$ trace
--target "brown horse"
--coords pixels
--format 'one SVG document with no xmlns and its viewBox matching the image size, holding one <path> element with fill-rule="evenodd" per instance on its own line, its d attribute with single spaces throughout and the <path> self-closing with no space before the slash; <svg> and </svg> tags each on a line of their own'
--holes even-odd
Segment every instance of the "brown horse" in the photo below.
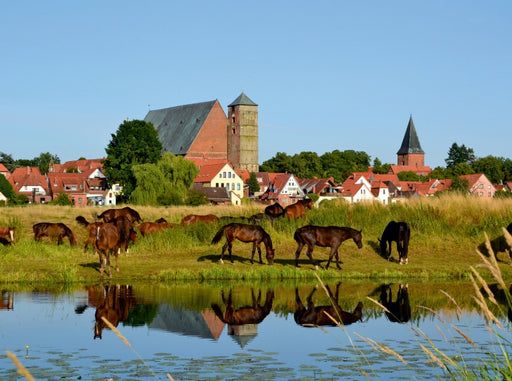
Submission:
<svg viewBox="0 0 512 381">
<path fill-rule="evenodd" d="M 102 219 L 106 222 L 110 222 L 114 219 L 120 217 L 124 217 L 128 219 L 132 223 L 138 222 L 142 220 L 138 212 L 133 209 L 129 207 L 124 207 L 119 209 L 109 209 L 100 214 L 97 218 Z"/>
<path fill-rule="evenodd" d="M 95 314 L 94 339 L 98 338 L 102 340 L 102 330 L 108 327 L 103 318 L 110 322 L 115 327 L 117 327 L 119 323 L 124 321 L 128 318 L 130 307 L 132 307 L 135 302 L 135 298 L 132 294 L 132 290 L 130 286 L 123 286 L 118 285 L 114 286 L 107 286 L 102 288 Z"/>
<path fill-rule="evenodd" d="M 62 223 L 56 223 L 43 222 L 33 225 L 34 237 L 35 241 L 41 241 L 43 237 L 47 236 L 50 237 L 57 237 L 58 245 L 62 244 L 64 237 L 68 237 L 71 246 L 75 246 L 77 243 L 74 235 L 71 229 Z"/>
<path fill-rule="evenodd" d="M 137 234 L 132 225 L 127 219 L 123 218 L 117 218 L 111 222 L 113 222 L 120 228 L 124 227 L 124 228 L 121 240 L 121 244 L 120 246 L 124 248 L 126 253 L 130 252 L 129 251 L 128 246 L 130 241 L 137 243 L 138 239 Z M 76 219 L 77 223 L 87 228 L 88 232 L 88 238 L 85 243 L 84 248 L 84 253 L 87 249 L 89 244 L 93 243 L 96 239 L 97 233 L 97 228 L 103 225 L 105 222 L 98 221 L 94 222 L 89 222 L 82 216 L 78 216 Z"/>
<path fill-rule="evenodd" d="M 283 215 L 290 219 L 300 218 L 304 218 L 306 213 L 306 209 L 311 209 L 313 206 L 314 202 L 313 200 L 308 198 L 309 199 L 304 199 L 300 200 L 293 204 L 286 207 Z"/>
<path fill-rule="evenodd" d="M 120 234 L 118 229 L 112 221 L 108 223 L 105 223 L 96 228 L 96 238 L 94 243 L 96 251 L 98 252 L 100 264 L 100 272 L 102 276 L 104 272 L 104 264 L 103 255 L 104 257 L 110 278 L 112 275 L 110 263 L 110 252 L 116 257 L 116 271 L 119 271 L 118 260 L 118 256 L 120 249 Z"/>
<path fill-rule="evenodd" d="M 226 300 L 223 290 L 222 293 L 222 299 L 226 307 L 225 312 L 222 312 L 221 307 L 217 304 L 212 304 L 212 308 L 219 319 L 224 323 L 230 325 L 260 324 L 271 311 L 274 297 L 274 291 L 267 291 L 265 303 L 260 306 L 261 296 L 261 289 L 258 293 L 258 297 L 256 299 L 253 288 L 251 289 L 252 297 L 252 306 L 246 306 L 236 309 L 235 309 L 232 298 L 232 290 L 229 291 L 228 299 Z"/>
<path fill-rule="evenodd" d="M 338 299 L 340 283 L 338 283 L 336 287 L 336 292 L 334 297 L 328 285 L 326 287 L 331 304 L 323 306 L 316 306 L 312 300 L 313 295 L 319 286 L 314 287 L 312 291 L 307 298 L 307 307 L 304 306 L 302 302 L 297 288 L 295 289 L 296 299 L 296 311 L 294 315 L 295 322 L 299 325 L 307 327 L 322 326 L 335 326 L 341 323 L 344 325 L 348 325 L 361 320 L 363 303 L 359 302 L 353 312 L 349 312 L 345 311 L 340 307 Z"/>
<path fill-rule="evenodd" d="M 188 215 L 183 218 L 181 222 L 181 225 L 188 225 L 197 223 L 214 224 L 218 223 L 220 219 L 216 216 L 212 214 L 207 214 L 209 215 Z"/>
<path fill-rule="evenodd" d="M 405 222 L 390 221 L 386 227 L 379 241 L 382 256 L 387 256 L 388 262 L 392 257 L 392 241 L 396 242 L 397 246 L 397 250 L 399 257 L 399 264 L 408 264 L 408 252 L 410 237 L 411 234 L 409 225 Z"/>
<path fill-rule="evenodd" d="M 160 219 L 154 222 L 142 222 L 142 223 L 138 225 L 140 233 L 141 233 L 142 237 L 144 237 L 148 234 L 152 234 L 156 233 L 161 232 L 174 226 L 174 224 L 170 223 L 169 223 L 164 219 Z"/>
<path fill-rule="evenodd" d="M 9 245 L 14 244 L 14 236 L 15 228 L 13 227 L 6 227 L 0 226 L 0 237 L 2 244 L 5 240 L 5 245 Z"/>
<path fill-rule="evenodd" d="M 257 248 L 258 251 L 260 263 L 263 263 L 261 253 L 260 243 L 263 242 L 266 250 L 266 258 L 269 264 L 272 265 L 274 261 L 274 254 L 275 254 L 271 239 L 269 235 L 261 226 L 257 225 L 242 224 L 236 223 L 232 223 L 222 227 L 216 234 L 212 240 L 212 244 L 218 243 L 224 234 L 226 237 L 226 242 L 223 247 L 221 253 L 220 262 L 223 263 L 223 258 L 226 248 L 228 248 L 229 256 L 231 262 L 234 263 L 232 256 L 232 250 L 233 242 L 237 239 L 245 243 L 252 242 L 253 244 L 251 260 L 251 265 Z"/>
<path fill-rule="evenodd" d="M 294 238 L 298 244 L 298 247 L 295 254 L 295 263 L 296 267 L 299 267 L 298 260 L 303 247 L 307 244 L 308 248 L 306 254 L 317 270 L 318 268 L 318 263 L 313 260 L 312 253 L 315 245 L 322 247 L 330 247 L 331 249 L 328 261 L 325 269 L 327 270 L 334 255 L 335 255 L 337 268 L 341 270 L 338 249 L 342 242 L 350 238 L 354 241 L 360 250 L 362 247 L 362 235 L 360 231 L 347 227 L 342 227 L 332 226 L 324 227 L 311 225 L 307 225 L 296 230 L 294 234 Z"/>
</svg>

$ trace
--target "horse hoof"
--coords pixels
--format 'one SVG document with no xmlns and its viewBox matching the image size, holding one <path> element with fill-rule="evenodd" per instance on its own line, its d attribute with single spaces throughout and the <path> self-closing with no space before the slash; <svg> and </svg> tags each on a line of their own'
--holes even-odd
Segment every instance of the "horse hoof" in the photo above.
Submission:
<svg viewBox="0 0 512 381">
<path fill-rule="evenodd" d="M 318 265 L 315 265 L 315 270 L 318 271 L 319 269 Z"/>
<path fill-rule="evenodd" d="M 220 263 L 223 264 L 224 264 L 224 262 L 221 258 L 220 260 Z"/>
</svg>

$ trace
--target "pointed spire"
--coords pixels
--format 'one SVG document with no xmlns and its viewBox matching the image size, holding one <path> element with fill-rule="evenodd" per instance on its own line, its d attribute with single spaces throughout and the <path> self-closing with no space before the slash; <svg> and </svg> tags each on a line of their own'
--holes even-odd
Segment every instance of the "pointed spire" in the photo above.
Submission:
<svg viewBox="0 0 512 381">
<path fill-rule="evenodd" d="M 246 96 L 244 92 L 242 90 L 242 92 L 238 98 L 236 99 L 230 104 L 227 106 L 229 107 L 241 105 L 257 106 L 250 98 Z"/>
<path fill-rule="evenodd" d="M 402 144 L 398 152 L 397 151 L 397 155 L 414 154 L 425 154 L 421 147 L 415 128 L 411 114 L 407 128 L 403 139 Z"/>
</svg>

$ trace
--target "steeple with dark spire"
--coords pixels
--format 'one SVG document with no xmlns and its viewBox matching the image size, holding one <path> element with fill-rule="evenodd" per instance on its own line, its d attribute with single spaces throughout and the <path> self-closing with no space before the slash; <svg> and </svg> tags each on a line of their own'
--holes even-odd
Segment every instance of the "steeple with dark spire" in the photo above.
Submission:
<svg viewBox="0 0 512 381">
<path fill-rule="evenodd" d="M 397 153 L 398 157 L 398 165 L 403 165 L 424 166 L 424 157 L 425 153 L 421 147 L 416 131 L 413 120 L 411 114 L 408 124 L 401 146 Z"/>
</svg>

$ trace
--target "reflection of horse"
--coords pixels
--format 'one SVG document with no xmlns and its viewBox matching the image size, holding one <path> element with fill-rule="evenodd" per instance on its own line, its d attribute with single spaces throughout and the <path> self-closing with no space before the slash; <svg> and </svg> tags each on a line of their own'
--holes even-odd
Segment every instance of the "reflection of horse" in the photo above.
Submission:
<svg viewBox="0 0 512 381">
<path fill-rule="evenodd" d="M 402 222 L 390 221 L 384 231 L 380 240 L 379 240 L 381 251 L 381 256 L 388 256 L 388 260 L 391 260 L 392 243 L 394 240 L 397 244 L 397 250 L 399 257 L 399 264 L 408 264 L 408 249 L 410 237 L 410 227 L 406 222 Z"/>
<path fill-rule="evenodd" d="M 308 248 L 306 254 L 317 269 L 318 267 L 318 263 L 312 259 L 312 253 L 315 245 L 322 247 L 330 247 L 331 249 L 328 261 L 325 269 L 327 270 L 334 255 L 336 256 L 336 264 L 338 269 L 340 270 L 338 249 L 342 242 L 350 238 L 352 238 L 360 250 L 362 247 L 362 235 L 360 231 L 347 227 L 339 227 L 333 226 L 325 227 L 310 225 L 299 228 L 295 231 L 294 238 L 298 244 L 298 247 L 295 254 L 295 265 L 299 268 L 298 260 L 303 247 L 307 244 Z"/>
<path fill-rule="evenodd" d="M 0 239 L 1 239 L 5 240 L 5 245 L 9 245 L 14 243 L 14 236 L 15 228 L 13 227 L 6 227 L 0 226 Z M 9 240 L 6 239 L 8 238 Z"/>
<path fill-rule="evenodd" d="M 251 290 L 252 296 L 252 306 L 246 306 L 236 309 L 235 308 L 232 299 L 232 290 L 230 290 L 227 301 L 225 298 L 224 292 L 222 290 L 222 299 L 226 307 L 224 314 L 218 304 L 212 304 L 212 308 L 219 319 L 223 322 L 230 325 L 234 325 L 257 324 L 261 323 L 270 312 L 271 310 L 274 297 L 274 291 L 267 291 L 265 303 L 260 307 L 261 295 L 261 289 L 258 293 L 258 297 L 256 298 L 253 290 Z"/>
<path fill-rule="evenodd" d="M 144 237 L 148 234 L 152 234 L 164 231 L 165 230 L 173 227 L 174 225 L 170 223 L 169 223 L 164 219 L 162 218 L 154 222 L 142 222 L 138 227 L 142 237 Z"/>
<path fill-rule="evenodd" d="M 245 243 L 252 242 L 253 244 L 251 260 L 251 264 L 253 264 L 253 260 L 256 248 L 258 251 L 260 263 L 263 263 L 261 253 L 260 243 L 263 242 L 266 250 L 266 258 L 269 264 L 272 265 L 274 261 L 274 250 L 270 236 L 261 226 L 235 223 L 231 223 L 222 227 L 216 234 L 212 240 L 212 244 L 218 243 L 224 234 L 226 237 L 226 242 L 223 247 L 221 253 L 220 262 L 223 263 L 223 258 L 226 247 L 228 249 L 230 260 L 233 264 L 232 253 L 232 246 L 235 239 L 237 239 Z"/>
<path fill-rule="evenodd" d="M 47 236 L 50 237 L 57 237 L 58 245 L 62 244 L 63 238 L 68 237 L 71 246 L 75 246 L 76 242 L 75 237 L 71 229 L 62 223 L 54 223 L 43 222 L 33 225 L 34 237 L 35 241 L 41 241 L 43 237 Z"/>
<path fill-rule="evenodd" d="M 102 287 L 99 302 L 96 309 L 95 315 L 94 338 L 102 339 L 102 332 L 104 328 L 108 328 L 107 325 L 102 318 L 106 319 L 115 327 L 117 327 L 119 323 L 124 321 L 128 318 L 130 306 L 134 304 L 132 289 L 130 286 L 123 286 L 118 285 L 114 286 L 110 286 Z"/>
<path fill-rule="evenodd" d="M 396 301 L 393 302 L 391 285 L 381 285 L 380 303 L 389 311 L 385 311 L 386 315 L 391 322 L 399 322 L 404 323 L 409 321 L 411 317 L 411 309 L 409 301 L 408 289 L 407 285 L 400 284 L 397 295 Z"/>
<path fill-rule="evenodd" d="M 110 222 L 111 223 L 105 223 L 100 226 L 96 228 L 96 236 L 94 244 L 99 256 L 100 266 L 100 272 L 102 276 L 104 272 L 104 265 L 103 256 L 105 256 L 106 261 L 106 265 L 108 269 L 110 278 L 112 276 L 110 264 L 110 253 L 114 254 L 116 259 L 116 271 L 119 271 L 118 260 L 118 256 L 120 249 L 120 234 L 118 229 L 114 223 Z"/>
<path fill-rule="evenodd" d="M 120 217 L 124 217 L 128 219 L 132 223 L 138 222 L 142 220 L 138 212 L 133 209 L 129 207 L 125 207 L 118 209 L 109 209 L 100 214 L 97 218 L 102 219 L 106 222 L 109 222 L 116 218 Z"/>
<path fill-rule="evenodd" d="M 324 325 L 331 326 L 336 326 L 338 321 L 344 325 L 348 325 L 360 320 L 362 316 L 362 302 L 359 302 L 353 312 L 344 311 L 339 305 L 338 299 L 340 283 L 336 284 L 336 291 L 334 297 L 328 285 L 326 287 L 331 304 L 324 306 L 315 306 L 312 300 L 313 295 L 319 286 L 316 285 L 306 299 L 307 303 L 307 307 L 304 306 L 301 300 L 299 293 L 298 288 L 295 289 L 296 299 L 296 311 L 294 315 L 295 322 L 299 325 L 308 326 L 320 326 Z M 329 315 L 336 320 L 334 322 L 328 315 Z"/>
<path fill-rule="evenodd" d="M 1 292 L 0 309 L 13 310 L 13 304 L 14 300 L 13 296 L 13 292 L 2 290 Z"/>
<path fill-rule="evenodd" d="M 306 211 L 307 209 L 311 209 L 313 206 L 314 202 L 313 200 L 308 198 L 309 199 L 305 199 L 299 200 L 295 203 L 290 205 L 285 208 L 284 216 L 288 217 L 290 219 L 301 218 L 305 217 Z"/>
<path fill-rule="evenodd" d="M 181 225 L 188 225 L 197 223 L 214 224 L 218 223 L 220 219 L 216 216 L 212 214 L 207 214 L 209 215 L 188 215 L 183 218 L 181 222 Z"/>
</svg>

